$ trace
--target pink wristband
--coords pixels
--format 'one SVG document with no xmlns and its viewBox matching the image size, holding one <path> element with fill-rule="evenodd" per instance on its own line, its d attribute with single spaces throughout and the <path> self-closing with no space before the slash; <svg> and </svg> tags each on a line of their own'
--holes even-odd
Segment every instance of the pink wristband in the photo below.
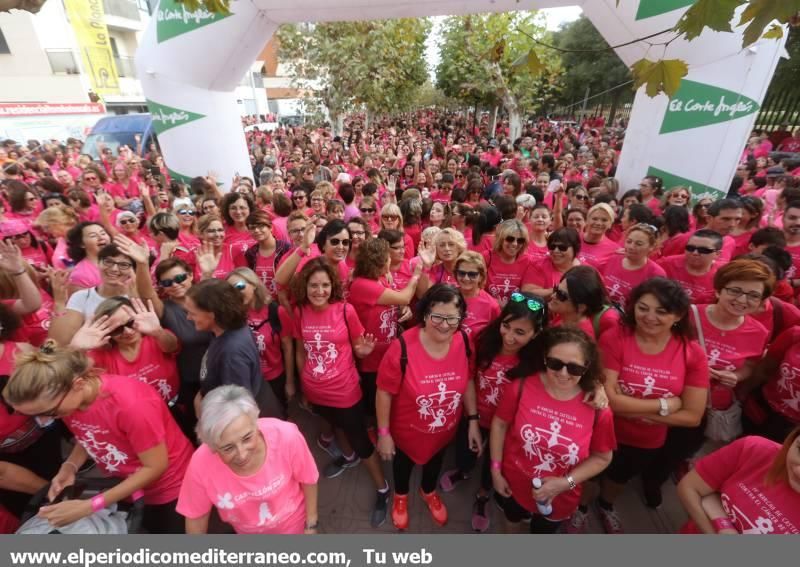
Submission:
<svg viewBox="0 0 800 567">
<path fill-rule="evenodd" d="M 102 492 L 91 499 L 91 504 L 93 513 L 100 512 L 98 511 L 102 510 L 106 508 L 105 496 Z"/>
<path fill-rule="evenodd" d="M 379 427 L 378 429 L 377 427 L 377 432 L 378 436 L 388 436 L 392 433 L 390 433 L 390 429 L 387 427 Z"/>
<path fill-rule="evenodd" d="M 501 470 L 502 466 L 502 465 L 501 461 L 493 460 L 491 460 L 491 464 L 490 466 L 491 470 Z"/>
<path fill-rule="evenodd" d="M 731 520 L 727 517 L 723 517 L 712 520 L 712 525 L 716 533 L 718 533 L 724 529 L 729 529 L 734 530 L 736 529 L 734 525 Z"/>
<path fill-rule="evenodd" d="M 140 499 L 144 498 L 145 494 L 143 490 L 139 489 L 134 492 L 131 496 L 131 498 L 134 502 Z"/>
</svg>

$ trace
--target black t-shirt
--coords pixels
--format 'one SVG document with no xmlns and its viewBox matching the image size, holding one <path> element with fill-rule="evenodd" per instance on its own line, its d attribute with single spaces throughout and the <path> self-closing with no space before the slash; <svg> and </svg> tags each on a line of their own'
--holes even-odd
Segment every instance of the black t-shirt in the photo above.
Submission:
<svg viewBox="0 0 800 567">
<path fill-rule="evenodd" d="M 165 301 L 163 314 L 161 322 L 164 328 L 172 332 L 179 340 L 181 344 L 181 349 L 177 357 L 177 363 L 180 376 L 181 384 L 197 384 L 200 379 L 200 370 L 202 360 L 214 335 L 210 332 L 198 332 L 192 322 L 188 320 L 186 310 L 178 304 L 171 301 Z"/>
<path fill-rule="evenodd" d="M 256 397 L 263 381 L 260 366 L 259 353 L 250 328 L 246 325 L 238 329 L 225 331 L 222 335 L 213 338 L 202 361 L 200 373 L 201 389 L 203 396 L 218 386 L 230 384 L 239 385 L 247 389 Z"/>
</svg>

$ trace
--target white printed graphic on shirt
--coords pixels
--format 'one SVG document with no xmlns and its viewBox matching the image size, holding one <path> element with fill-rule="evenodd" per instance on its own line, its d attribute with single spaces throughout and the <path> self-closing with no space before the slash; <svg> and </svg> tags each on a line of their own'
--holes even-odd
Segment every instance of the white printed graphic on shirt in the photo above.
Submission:
<svg viewBox="0 0 800 567">
<path fill-rule="evenodd" d="M 268 522 L 273 522 L 275 518 L 271 512 L 267 502 L 261 502 L 259 509 L 259 519 L 258 526 L 264 526 Z"/>
<path fill-rule="evenodd" d="M 421 395 L 416 398 L 419 416 L 421 420 L 428 422 L 428 433 L 435 433 L 437 429 L 444 427 L 447 422 L 447 416 L 455 415 L 458 410 L 461 400 L 461 394 L 457 392 L 448 390 L 446 383 L 443 381 L 437 385 L 438 392 L 428 395 Z"/>
<path fill-rule="evenodd" d="M 325 375 L 328 370 L 334 366 L 339 354 L 335 344 L 328 341 L 322 340 L 322 333 L 316 332 L 312 341 L 304 342 L 304 347 L 307 353 L 307 356 L 312 365 L 312 373 L 315 378 L 320 378 Z"/>
<path fill-rule="evenodd" d="M 497 299 L 501 307 L 504 307 L 507 302 L 511 292 L 516 291 L 517 287 L 511 285 L 511 279 L 505 278 L 502 284 L 494 283 L 489 286 L 488 291 L 493 297 Z"/>
<path fill-rule="evenodd" d="M 796 388 L 797 384 L 797 371 L 787 363 L 783 363 L 780 367 L 780 378 L 778 382 L 778 390 L 781 394 L 782 407 L 783 406 L 796 412 L 800 411 L 800 388 Z"/>
<path fill-rule="evenodd" d="M 381 342 L 390 342 L 397 334 L 397 306 L 393 306 L 383 310 L 380 314 L 381 327 L 380 325 Z"/>
<path fill-rule="evenodd" d="M 562 429 L 562 423 L 565 419 L 577 427 L 582 428 L 580 424 L 576 423 L 574 416 L 566 416 L 540 408 L 532 411 L 539 414 L 545 411 L 552 419 L 547 429 L 526 423 L 520 429 L 519 434 L 523 442 L 523 450 L 526 457 L 533 462 L 539 462 L 532 469 L 535 474 L 541 475 L 555 471 L 557 467 L 562 468 L 572 468 L 579 462 L 579 446 L 572 438 L 561 433 Z"/>
<path fill-rule="evenodd" d="M 109 472 L 118 472 L 120 465 L 128 462 L 129 456 L 111 443 L 103 441 L 97 437 L 109 433 L 109 431 L 95 426 L 83 424 L 79 422 L 74 422 L 74 427 L 79 430 L 79 434 L 76 436 L 83 447 L 94 461 L 98 463 Z"/>
<path fill-rule="evenodd" d="M 631 382 L 630 379 L 618 381 L 620 388 L 624 394 L 642 398 L 668 398 L 674 395 L 666 388 L 656 386 L 656 379 L 651 375 L 647 375 L 642 379 L 642 383 Z"/>
<path fill-rule="evenodd" d="M 727 494 L 722 494 L 721 500 L 724 509 L 734 524 L 738 526 L 742 534 L 767 534 L 774 531 L 773 521 L 768 518 L 760 516 L 754 521 L 747 517 L 740 508 L 733 504 Z"/>
<path fill-rule="evenodd" d="M 620 283 L 615 283 L 608 288 L 608 293 L 609 297 L 612 301 L 618 303 L 624 310 L 626 296 L 624 291 Z M 613 280 L 615 278 L 607 276 L 607 279 Z"/>
<path fill-rule="evenodd" d="M 260 354 L 263 354 L 266 349 L 266 344 L 264 336 L 260 333 L 255 333 L 255 335 L 256 345 Z"/>
<path fill-rule="evenodd" d="M 505 377 L 505 373 L 503 370 L 499 370 L 496 374 L 496 376 L 488 376 L 481 372 L 478 374 L 479 378 L 479 395 L 482 396 L 486 403 L 492 406 L 497 406 L 502 385 L 511 382 Z"/>
<path fill-rule="evenodd" d="M 216 507 L 220 509 L 232 509 L 236 506 L 233 501 L 233 495 L 229 492 L 218 496 Z"/>
</svg>

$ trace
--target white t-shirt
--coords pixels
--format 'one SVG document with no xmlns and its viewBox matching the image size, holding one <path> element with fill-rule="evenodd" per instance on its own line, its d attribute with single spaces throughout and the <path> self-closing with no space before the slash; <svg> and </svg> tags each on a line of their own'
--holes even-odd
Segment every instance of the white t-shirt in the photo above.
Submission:
<svg viewBox="0 0 800 567">
<path fill-rule="evenodd" d="M 97 292 L 97 288 L 94 287 L 86 289 L 80 290 L 74 293 L 69 299 L 66 307 L 71 310 L 79 312 L 83 315 L 84 319 L 89 319 L 93 318 L 96 308 L 107 298 L 102 296 Z"/>
</svg>

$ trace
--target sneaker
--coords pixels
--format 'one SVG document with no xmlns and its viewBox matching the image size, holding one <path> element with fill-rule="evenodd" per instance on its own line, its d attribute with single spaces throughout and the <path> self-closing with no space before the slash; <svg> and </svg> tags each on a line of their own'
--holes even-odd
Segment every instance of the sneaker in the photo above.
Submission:
<svg viewBox="0 0 800 567">
<path fill-rule="evenodd" d="M 473 530 L 482 533 L 488 530 L 490 523 L 486 508 L 489 500 L 489 496 L 476 496 L 473 506 L 472 517 L 471 523 Z"/>
<path fill-rule="evenodd" d="M 317 438 L 317 445 L 331 457 L 331 458 L 336 459 L 342 456 L 342 453 L 336 442 L 335 437 L 331 437 L 331 438 L 327 440 L 320 434 Z"/>
<path fill-rule="evenodd" d="M 391 515 L 392 517 L 392 521 L 396 529 L 401 530 L 406 530 L 409 524 L 408 505 L 408 495 L 403 495 L 395 494 L 393 498 L 393 503 Z"/>
<path fill-rule="evenodd" d="M 448 518 L 447 509 L 439 497 L 436 491 L 427 494 L 420 488 L 419 492 L 426 504 L 433 520 L 440 526 L 444 526 L 447 522 Z"/>
<path fill-rule="evenodd" d="M 582 511 L 578 508 L 570 519 L 566 524 L 563 531 L 568 534 L 576 534 L 583 533 L 588 522 L 589 516 L 589 511 Z"/>
<path fill-rule="evenodd" d="M 326 478 L 334 478 L 339 476 L 347 469 L 357 466 L 360 462 L 360 458 L 354 455 L 351 460 L 342 455 L 330 462 L 324 469 L 323 473 Z"/>
<path fill-rule="evenodd" d="M 625 533 L 621 521 L 619 517 L 614 509 L 605 509 L 601 507 L 598 507 L 604 529 L 605 529 L 606 533 L 613 535 L 620 535 Z"/>
<path fill-rule="evenodd" d="M 441 477 L 439 483 L 441 490 L 446 493 L 452 492 L 460 482 L 469 478 L 458 469 L 452 469 L 445 472 Z"/>
<path fill-rule="evenodd" d="M 389 489 L 384 492 L 376 491 L 376 500 L 371 515 L 370 523 L 373 528 L 377 528 L 384 524 L 386 520 L 388 504 L 390 493 Z"/>
</svg>

